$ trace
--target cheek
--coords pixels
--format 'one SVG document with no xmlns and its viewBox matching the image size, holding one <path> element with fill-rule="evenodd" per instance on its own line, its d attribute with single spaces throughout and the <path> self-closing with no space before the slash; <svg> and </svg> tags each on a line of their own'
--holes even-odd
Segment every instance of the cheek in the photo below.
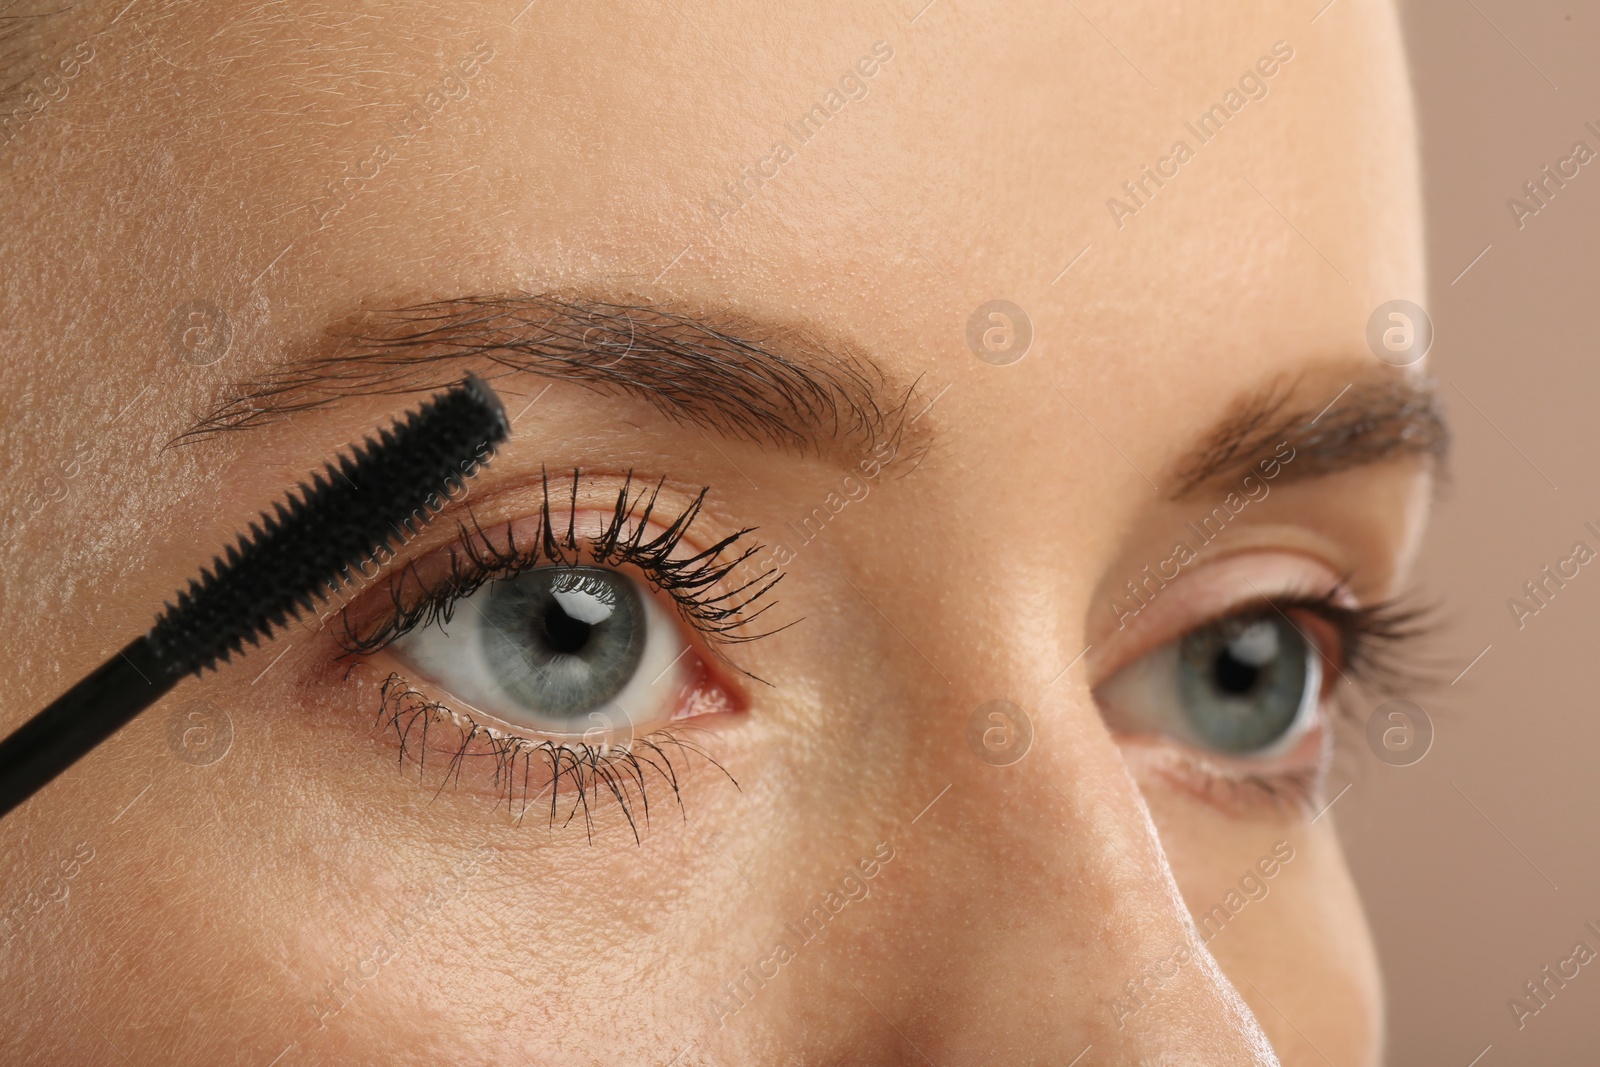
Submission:
<svg viewBox="0 0 1600 1067">
<path fill-rule="evenodd" d="M 1303 1039 L 1283 1020 L 1286 1015 L 1335 1063 L 1377 1064 L 1383 1026 L 1382 987 L 1370 931 L 1329 817 L 1310 827 L 1299 817 L 1235 818 L 1197 802 L 1159 778 L 1134 771 L 1185 901 L 1197 924 L 1232 892 L 1246 903 L 1221 928 L 1204 936 L 1206 947 L 1244 997 L 1279 1052 L 1303 1046 Z M 1279 840 L 1287 840 L 1296 853 L 1271 879 L 1260 878 L 1257 863 Z M 1249 900 L 1239 889 L 1240 878 L 1253 872 L 1269 891 L 1263 900 Z M 1252 983 L 1271 1001 L 1271 1006 L 1250 988 Z"/>
<path fill-rule="evenodd" d="M 1292 1048 L 1299 1040 L 1284 1019 L 1285 1015 L 1304 1031 L 1330 1035 L 1331 1048 L 1318 1036 L 1318 1045 L 1337 1062 L 1376 1063 L 1383 1029 L 1381 980 L 1367 922 L 1330 826 L 1325 837 L 1303 847 L 1296 839 L 1297 858 L 1279 875 L 1270 898 L 1261 904 L 1260 922 L 1243 923 L 1249 912 L 1240 915 L 1237 927 L 1214 939 L 1212 946 L 1220 964 L 1251 1005 L 1277 1048 Z M 1284 1014 L 1280 1016 L 1243 979 L 1256 985 Z"/>
</svg>

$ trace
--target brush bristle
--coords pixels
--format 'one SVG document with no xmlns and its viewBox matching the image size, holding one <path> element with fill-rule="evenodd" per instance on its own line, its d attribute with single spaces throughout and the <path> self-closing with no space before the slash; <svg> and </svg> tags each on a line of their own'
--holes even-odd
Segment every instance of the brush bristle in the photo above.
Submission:
<svg viewBox="0 0 1600 1067">
<path fill-rule="evenodd" d="M 498 398 L 483 380 L 471 375 L 462 384 L 435 397 L 339 457 L 256 521 L 167 605 L 148 636 L 158 654 L 176 676 L 201 671 L 266 638 L 302 612 L 312 613 L 344 584 L 354 584 L 353 568 L 419 531 L 509 435 L 509 424 Z"/>
</svg>

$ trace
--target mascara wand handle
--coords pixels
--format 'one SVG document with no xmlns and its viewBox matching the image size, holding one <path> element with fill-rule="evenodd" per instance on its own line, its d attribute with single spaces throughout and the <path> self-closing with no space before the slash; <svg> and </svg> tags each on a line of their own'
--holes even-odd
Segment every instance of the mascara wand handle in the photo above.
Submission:
<svg viewBox="0 0 1600 1067">
<path fill-rule="evenodd" d="M 16 808 L 73 763 L 171 690 L 183 676 L 174 674 L 146 637 L 136 639 L 0 742 L 0 818 Z"/>
</svg>

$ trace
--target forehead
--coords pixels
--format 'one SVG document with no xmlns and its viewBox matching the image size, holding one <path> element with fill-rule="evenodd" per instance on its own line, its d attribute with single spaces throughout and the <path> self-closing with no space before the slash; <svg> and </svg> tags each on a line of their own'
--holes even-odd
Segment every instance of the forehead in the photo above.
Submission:
<svg viewBox="0 0 1600 1067">
<path fill-rule="evenodd" d="M 1420 298 L 1421 264 L 1407 90 L 1393 13 L 1384 5 L 1344 3 L 1312 21 L 1264 1 L 1158 11 L 1140 5 L 932 4 L 918 13 L 872 4 L 560 4 L 514 0 L 483 4 L 107 5 L 53 24 L 39 64 L 55 81 L 6 148 L 18 195 L 6 199 L 14 250 L 47 229 L 50 250 L 149 344 L 132 358 L 159 368 L 170 362 L 172 312 L 180 304 L 221 310 L 235 334 L 235 373 L 306 348 L 325 322 L 358 307 L 460 293 L 581 287 L 735 308 L 844 335 L 911 372 L 984 373 L 1006 401 L 1034 403 L 1045 383 L 1069 388 L 1109 417 L 1134 394 L 1144 410 L 1173 409 L 1178 426 L 1211 417 L 1248 382 L 1318 360 L 1361 360 L 1368 311 L 1393 296 Z M 966 326 L 975 309 L 998 297 L 1021 307 L 1032 322 L 1036 354 L 1000 381 L 968 351 Z M 72 317 L 71 300 L 38 301 L 43 319 Z"/>
</svg>

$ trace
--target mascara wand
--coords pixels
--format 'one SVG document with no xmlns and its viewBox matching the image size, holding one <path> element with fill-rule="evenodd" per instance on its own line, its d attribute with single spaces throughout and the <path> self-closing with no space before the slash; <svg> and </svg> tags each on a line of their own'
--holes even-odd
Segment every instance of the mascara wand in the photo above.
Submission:
<svg viewBox="0 0 1600 1067">
<path fill-rule="evenodd" d="M 510 432 L 501 402 L 483 380 L 473 375 L 352 448 L 267 512 L 169 602 L 155 624 L 0 743 L 0 817 L 4 816 L 177 685 L 186 675 L 200 673 L 260 642 L 349 583 L 355 584 L 354 568 L 407 533 L 414 534 L 442 508 L 450 491 L 464 486 Z"/>
</svg>

